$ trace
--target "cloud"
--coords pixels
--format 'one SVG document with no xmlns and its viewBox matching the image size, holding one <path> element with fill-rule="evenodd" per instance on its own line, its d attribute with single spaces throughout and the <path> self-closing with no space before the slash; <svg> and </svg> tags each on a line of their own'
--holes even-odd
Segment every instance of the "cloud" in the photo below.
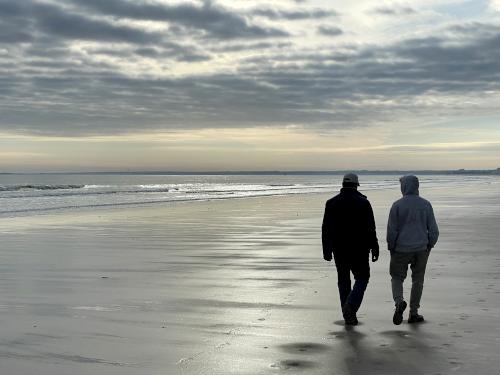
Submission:
<svg viewBox="0 0 500 375">
<path fill-rule="evenodd" d="M 145 58 L 149 58 L 154 60 L 159 59 L 166 59 L 173 58 L 177 61 L 184 62 L 200 62 L 207 61 L 211 60 L 211 55 L 201 52 L 196 52 L 196 49 L 191 50 L 187 48 L 179 46 L 175 46 L 167 49 L 161 49 L 150 47 L 144 47 L 135 49 L 133 52 L 136 55 Z M 126 51 L 124 55 L 129 54 Z M 122 51 L 118 51 L 119 53 L 123 53 Z"/>
<path fill-rule="evenodd" d="M 414 153 L 423 152 L 458 152 L 481 151 L 500 151 L 500 142 L 475 141 L 471 142 L 448 142 L 436 143 L 414 144 L 383 145 L 379 146 L 362 147 L 343 149 L 336 149 L 335 152 L 343 152 L 347 151 L 356 152 L 377 151 L 392 152 L 416 152 Z"/>
<path fill-rule="evenodd" d="M 496 11 L 500 11 L 500 0 L 490 0 L 488 1 L 488 5 L 492 10 Z"/>
<path fill-rule="evenodd" d="M 413 8 L 408 6 L 398 5 L 393 5 L 391 6 L 383 6 L 377 7 L 371 10 L 370 13 L 379 15 L 388 16 L 401 16 L 414 15 L 419 13 Z"/>
<path fill-rule="evenodd" d="M 161 41 L 162 37 L 161 33 L 154 33 L 127 26 L 116 25 L 110 22 L 83 16 L 76 13 L 67 12 L 56 6 L 45 4 L 38 4 L 33 7 L 33 16 L 36 21 L 37 29 L 47 34 L 69 39 L 76 40 L 81 39 L 85 40 L 108 41 L 144 44 L 157 43 Z"/>
<path fill-rule="evenodd" d="M 235 43 L 231 44 L 225 43 L 220 46 L 213 47 L 212 50 L 218 52 L 234 52 L 249 51 L 256 50 L 263 51 L 267 49 L 282 49 L 288 47 L 292 47 L 293 44 L 290 42 L 253 42 L 249 43 Z"/>
<path fill-rule="evenodd" d="M 288 36 L 287 32 L 276 28 L 259 26 L 250 23 L 242 16 L 214 4 L 210 1 L 206 1 L 200 6 L 189 3 L 182 3 L 174 5 L 122 0 L 87 0 L 83 2 L 76 0 L 68 0 L 76 6 L 102 14 L 116 17 L 140 20 L 166 22 L 189 29 L 200 30 L 204 32 L 205 36 L 220 39 L 255 38 L 274 37 L 283 37 Z"/>
<path fill-rule="evenodd" d="M 22 43 L 31 41 L 33 39 L 32 34 L 32 25 L 26 21 L 25 15 L 28 10 L 25 4 L 6 0 L 0 0 L 0 43 Z M 20 29 L 20 25 L 25 26 Z"/>
<path fill-rule="evenodd" d="M 152 31 L 141 27 L 128 25 L 101 15 L 78 13 L 76 9 L 58 6 L 48 3 L 26 1 L 21 3 L 13 3 L 4 0 L 0 0 L 0 11 L 8 16 L 0 18 L 0 44 L 9 44 L 11 51 L 22 51 L 25 57 L 35 56 L 55 59 L 60 57 L 61 63 L 72 58 L 81 64 L 81 56 L 75 56 L 68 50 L 68 46 L 74 42 L 83 41 L 93 42 L 98 44 L 113 43 L 113 47 L 99 48 L 88 48 L 88 51 L 98 54 L 124 58 L 136 56 L 167 59 L 188 62 L 195 62 L 211 60 L 211 56 L 193 44 L 182 44 L 172 41 L 173 37 L 169 32 Z M 135 49 L 126 45 L 139 45 Z M 86 64 L 90 63 L 89 59 Z"/>
<path fill-rule="evenodd" d="M 418 37 L 402 37 L 391 43 L 352 43 L 333 44 L 338 38 L 320 38 L 322 45 L 292 38 L 270 39 L 269 28 L 251 23 L 244 16 L 208 2 L 201 5 L 183 3 L 176 5 L 111 0 L 67 1 L 61 6 L 46 2 L 11 2 L 0 0 L 0 8 L 10 17 L 2 17 L 0 51 L 2 58 L 0 65 L 0 130 L 55 135 L 108 134 L 202 128 L 233 128 L 287 126 L 307 127 L 319 132 L 389 123 L 429 119 L 438 116 L 459 116 L 485 113 L 497 114 L 500 94 L 500 27 L 493 23 L 463 23 L 423 33 Z M 346 25 L 341 23 L 343 29 L 321 24 L 316 32 L 330 36 L 340 35 Z M 170 28 L 151 27 L 145 20 L 166 22 Z M 24 35 L 16 36 L 22 23 Z M 179 27 L 178 34 L 173 35 L 173 26 Z M 223 36 L 233 28 L 232 36 Z"/>
<path fill-rule="evenodd" d="M 264 9 L 255 9 L 249 13 L 255 16 L 259 16 L 268 18 L 272 20 L 295 20 L 316 19 L 320 19 L 339 15 L 337 13 L 331 10 L 323 10 L 319 9 L 310 11 L 306 10 L 278 10 L 271 8 L 266 8 Z"/>
<path fill-rule="evenodd" d="M 403 153 L 407 154 L 414 153 L 420 154 L 427 153 L 431 154 L 442 153 L 486 152 L 496 152 L 500 151 L 500 142 L 486 142 L 482 141 L 468 142 L 448 142 L 436 143 L 430 142 L 419 144 L 385 144 L 373 146 L 343 146 L 331 147 L 331 141 L 329 138 L 326 142 L 322 142 L 321 139 L 315 139 L 317 146 L 312 149 L 306 146 L 302 148 L 298 147 L 301 143 L 299 138 L 293 146 L 293 152 L 300 152 L 326 154 L 361 154 L 365 155 L 369 153 Z"/>
<path fill-rule="evenodd" d="M 163 37 L 160 33 L 150 32 L 133 27 L 116 24 L 108 20 L 94 18 L 79 14 L 48 3 L 32 2 L 27 1 L 13 4 L 9 1 L 3 0 L 0 4 L 0 11 L 3 16 L 0 20 L 0 42 L 7 43 L 15 43 L 32 42 L 38 37 L 40 33 L 54 37 L 73 40 L 92 40 L 147 44 L 160 42 Z"/>
<path fill-rule="evenodd" d="M 343 34 L 343 30 L 337 27 L 333 26 L 320 25 L 317 30 L 319 34 L 327 36 L 338 36 Z"/>
</svg>

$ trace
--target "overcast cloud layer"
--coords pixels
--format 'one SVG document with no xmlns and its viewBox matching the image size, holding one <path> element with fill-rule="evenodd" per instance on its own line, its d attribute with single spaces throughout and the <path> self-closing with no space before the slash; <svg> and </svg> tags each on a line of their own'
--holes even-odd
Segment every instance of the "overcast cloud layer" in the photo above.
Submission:
<svg viewBox="0 0 500 375">
<path fill-rule="evenodd" d="M 142 1 L 110 0 L 22 1 L 0 0 L 0 127 L 2 131 L 53 135 L 112 134 L 143 131 L 224 127 L 286 126 L 290 125 L 323 131 L 421 119 L 458 116 L 500 115 L 500 25 L 495 3 L 477 2 L 473 13 L 468 2 L 435 1 L 432 7 L 426 2 L 385 2 L 383 6 L 374 7 L 361 0 L 355 8 L 343 8 L 342 3 L 305 1 L 278 1 L 274 3 L 255 1 Z"/>
</svg>

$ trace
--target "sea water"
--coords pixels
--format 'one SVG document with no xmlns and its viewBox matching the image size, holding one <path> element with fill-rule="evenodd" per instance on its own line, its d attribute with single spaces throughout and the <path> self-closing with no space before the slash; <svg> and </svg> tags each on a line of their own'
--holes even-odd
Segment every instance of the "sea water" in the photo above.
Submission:
<svg viewBox="0 0 500 375">
<path fill-rule="evenodd" d="M 117 173 L 105 174 L 0 174 L 0 216 L 16 216 L 35 215 L 57 210 L 76 210 L 103 207 L 162 204 L 176 201 L 189 201 L 219 199 L 231 199 L 262 196 L 338 192 L 341 184 L 342 175 L 309 174 L 305 175 L 287 174 L 260 174 L 236 175 L 232 174 L 206 175 Z M 498 176 L 465 176 L 443 175 L 424 175 L 419 178 L 423 187 L 487 183 L 498 183 Z M 398 175 L 368 175 L 360 175 L 361 191 L 390 188 L 399 189 Z"/>
</svg>

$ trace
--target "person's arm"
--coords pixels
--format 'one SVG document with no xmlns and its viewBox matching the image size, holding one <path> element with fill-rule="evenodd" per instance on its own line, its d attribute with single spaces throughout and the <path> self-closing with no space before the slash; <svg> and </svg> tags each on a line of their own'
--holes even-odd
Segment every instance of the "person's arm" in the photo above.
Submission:
<svg viewBox="0 0 500 375">
<path fill-rule="evenodd" d="M 434 247 L 437 242 L 439 235 L 439 231 L 437 223 L 434 214 L 433 209 L 431 204 L 429 202 L 429 207 L 427 211 L 428 219 L 427 217 L 428 243 L 428 250 L 430 250 Z"/>
<path fill-rule="evenodd" d="M 392 252 L 395 250 L 397 238 L 399 233 L 398 230 L 398 213 L 397 206 L 393 204 L 390 211 L 388 220 L 387 231 L 387 240 L 388 250 Z"/>
<path fill-rule="evenodd" d="M 378 260 L 379 256 L 379 246 L 377 237 L 376 232 L 376 226 L 372 206 L 368 201 L 367 210 L 367 225 L 369 240 L 370 248 L 372 255 L 372 261 L 374 262 Z"/>
<path fill-rule="evenodd" d="M 324 260 L 328 261 L 332 261 L 332 255 L 334 250 L 333 247 L 332 234 L 333 216 L 331 210 L 326 203 L 325 209 L 322 226 L 322 242 L 323 256 Z"/>
</svg>

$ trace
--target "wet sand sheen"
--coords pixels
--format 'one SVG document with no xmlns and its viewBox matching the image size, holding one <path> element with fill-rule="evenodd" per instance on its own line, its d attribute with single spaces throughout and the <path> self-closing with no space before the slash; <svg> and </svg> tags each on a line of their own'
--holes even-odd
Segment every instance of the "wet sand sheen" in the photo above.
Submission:
<svg viewBox="0 0 500 375">
<path fill-rule="evenodd" d="M 403 372 L 408 375 L 473 373 L 492 374 L 500 363 L 497 355 L 500 336 L 498 267 L 500 263 L 498 223 L 500 218 L 500 195 L 493 186 L 482 186 L 481 191 L 462 188 L 452 192 L 438 188 L 422 192 L 434 205 L 443 236 L 431 256 L 423 299 L 423 310 L 428 322 L 418 327 L 392 325 L 392 305 L 387 272 L 388 254 L 381 250 L 381 260 L 372 266 L 372 279 L 360 314 L 361 326 L 346 331 L 341 322 L 334 267 L 321 259 L 320 228 L 325 195 L 308 195 L 175 204 L 125 209 L 70 212 L 27 218 L 1 219 L 0 282 L 0 322 L 3 328 L 0 343 L 0 374 L 159 374 L 271 374 L 285 371 L 312 374 L 351 374 Z M 379 237 L 383 250 L 386 218 L 390 203 L 399 196 L 397 191 L 367 192 L 375 210 Z"/>
</svg>

